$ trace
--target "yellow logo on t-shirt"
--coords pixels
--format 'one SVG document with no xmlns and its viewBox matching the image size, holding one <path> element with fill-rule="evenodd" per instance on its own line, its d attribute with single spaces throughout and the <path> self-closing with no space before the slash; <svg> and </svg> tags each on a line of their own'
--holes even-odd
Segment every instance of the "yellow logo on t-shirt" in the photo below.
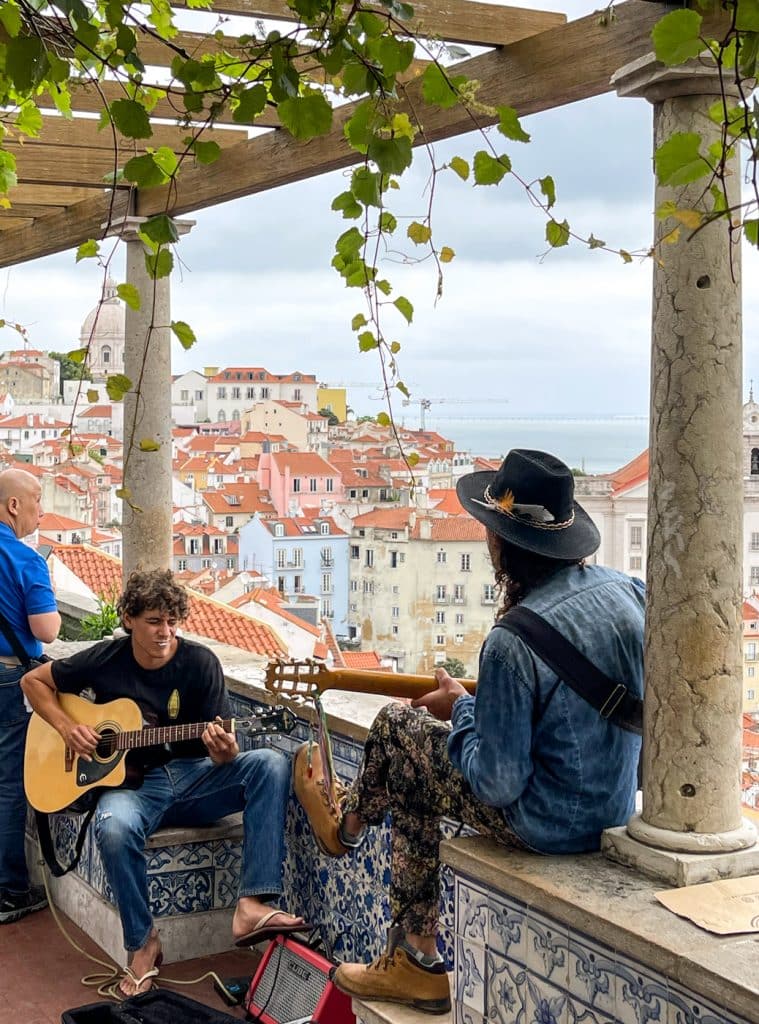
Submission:
<svg viewBox="0 0 759 1024">
<path fill-rule="evenodd" d="M 180 706 L 180 698 L 178 690 L 174 689 L 169 698 L 167 709 L 169 718 L 173 720 L 178 717 Z"/>
</svg>

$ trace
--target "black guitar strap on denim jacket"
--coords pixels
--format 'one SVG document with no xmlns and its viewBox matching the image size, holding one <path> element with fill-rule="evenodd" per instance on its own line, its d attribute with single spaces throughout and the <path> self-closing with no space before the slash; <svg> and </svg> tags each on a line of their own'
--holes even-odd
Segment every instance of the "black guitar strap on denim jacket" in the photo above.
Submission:
<svg viewBox="0 0 759 1024">
<path fill-rule="evenodd" d="M 642 736 L 643 714 L 643 701 L 635 695 L 622 683 L 613 680 L 603 673 L 579 650 L 541 616 L 527 607 L 518 604 L 494 625 L 505 629 L 517 636 L 568 686 L 598 712 L 600 717 L 629 732 Z"/>
</svg>

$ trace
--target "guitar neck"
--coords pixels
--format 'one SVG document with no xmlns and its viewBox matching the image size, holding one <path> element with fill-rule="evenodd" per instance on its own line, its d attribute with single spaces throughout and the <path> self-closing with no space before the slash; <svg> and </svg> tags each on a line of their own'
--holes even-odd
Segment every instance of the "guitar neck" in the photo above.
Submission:
<svg viewBox="0 0 759 1024">
<path fill-rule="evenodd" d="M 320 674 L 314 681 L 321 692 L 328 689 L 334 689 L 393 697 L 416 699 L 434 690 L 436 686 L 434 676 L 396 673 L 369 670 L 333 669 Z M 477 680 L 467 679 L 456 679 L 470 694 L 474 694 Z"/>
<path fill-rule="evenodd" d="M 139 730 L 127 731 L 119 733 L 114 744 L 116 749 L 128 750 L 143 747 L 162 745 L 182 741 L 197 739 L 201 737 L 207 726 L 208 722 L 202 722 L 163 727 L 146 727 Z M 218 724 L 227 732 L 234 732 L 235 718 L 221 720 Z"/>
</svg>

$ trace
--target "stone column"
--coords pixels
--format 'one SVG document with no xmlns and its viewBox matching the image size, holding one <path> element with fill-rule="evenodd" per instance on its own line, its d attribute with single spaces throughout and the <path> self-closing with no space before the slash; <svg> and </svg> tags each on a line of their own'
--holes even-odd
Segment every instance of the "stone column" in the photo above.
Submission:
<svg viewBox="0 0 759 1024">
<path fill-rule="evenodd" d="M 155 280 L 149 276 L 145 261 L 146 248 L 138 233 L 143 218 L 129 216 L 114 231 L 127 243 L 126 281 L 137 289 L 141 300 L 139 310 L 126 307 L 124 371 L 133 386 L 124 398 L 124 488 L 129 496 L 122 501 L 123 561 L 123 580 L 135 569 L 170 568 L 172 549 L 172 486 L 170 276 Z M 179 235 L 186 234 L 194 225 L 194 221 L 177 221 Z M 156 442 L 156 450 L 141 450 L 141 442 Z"/>
<path fill-rule="evenodd" d="M 661 241 L 679 222 L 671 218 L 656 222 L 657 244 L 654 260 L 650 419 L 650 451 L 642 814 L 628 822 L 627 834 L 646 846 L 689 854 L 744 850 L 755 845 L 756 831 L 741 815 L 740 794 L 742 669 L 741 633 L 743 480 L 741 439 L 742 367 L 740 245 L 723 219 L 695 232 L 681 225 L 677 240 Z M 679 132 L 696 132 L 702 137 L 701 151 L 719 139 L 719 128 L 709 119 L 707 111 L 722 89 L 717 70 L 702 61 L 667 69 L 649 55 L 624 68 L 612 79 L 619 95 L 644 97 L 654 104 L 654 148 Z M 670 200 L 679 208 L 708 209 L 708 177 L 682 187 L 656 186 L 655 209 Z M 729 163 L 731 203 L 739 198 L 740 168 L 737 154 Z M 679 884 L 694 880 L 680 871 Z M 731 869 L 721 873 L 749 873 Z"/>
</svg>

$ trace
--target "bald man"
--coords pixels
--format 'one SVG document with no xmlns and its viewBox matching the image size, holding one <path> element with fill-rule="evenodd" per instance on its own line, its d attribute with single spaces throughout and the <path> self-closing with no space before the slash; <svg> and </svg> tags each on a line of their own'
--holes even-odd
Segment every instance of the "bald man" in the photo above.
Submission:
<svg viewBox="0 0 759 1024">
<path fill-rule="evenodd" d="M 41 486 L 33 474 L 19 469 L 0 471 L 0 609 L 23 648 L 32 659 L 42 654 L 41 642 L 51 642 L 58 634 L 60 622 L 46 561 L 22 540 L 37 529 L 41 512 Z M 0 924 L 10 923 L 46 905 L 44 888 L 31 886 L 25 857 L 24 842 L 26 803 L 23 785 L 23 755 L 29 717 L 19 683 L 25 669 L 0 630 Z"/>
</svg>

